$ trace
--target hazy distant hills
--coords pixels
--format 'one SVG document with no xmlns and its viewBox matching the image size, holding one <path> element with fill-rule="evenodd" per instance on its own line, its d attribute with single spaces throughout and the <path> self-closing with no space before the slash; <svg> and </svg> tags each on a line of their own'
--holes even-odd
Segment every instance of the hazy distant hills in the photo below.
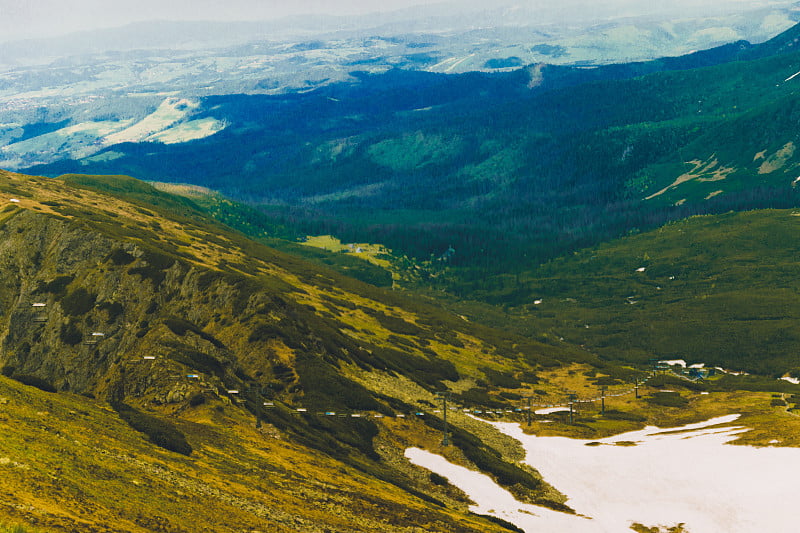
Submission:
<svg viewBox="0 0 800 533">
<path fill-rule="evenodd" d="M 483 64 L 490 60 L 500 61 L 512 57 L 501 54 L 516 51 L 522 64 L 543 61 L 560 64 L 584 61 L 592 63 L 645 59 L 680 54 L 741 39 L 760 43 L 785 28 L 798 18 L 791 2 L 753 2 L 746 6 L 698 6 L 680 3 L 648 6 L 593 2 L 590 8 L 581 9 L 582 1 L 572 1 L 562 5 L 537 3 L 535 7 L 505 0 L 488 6 L 483 3 L 458 1 L 358 16 L 330 15 L 295 16 L 269 21 L 228 22 L 214 21 L 178 22 L 165 20 L 133 23 L 123 27 L 80 32 L 64 36 L 0 43 L 0 64 L 17 65 L 43 64 L 55 58 L 138 50 L 205 51 L 258 42 L 298 44 L 319 41 L 329 48 L 335 48 L 345 42 L 352 47 L 365 37 L 410 38 L 427 52 L 436 52 L 445 60 L 461 51 L 467 55 L 450 58 L 452 64 L 441 66 L 453 72 L 494 68 Z"/>
<path fill-rule="evenodd" d="M 649 15 L 624 19 L 624 13 L 610 11 L 603 25 L 571 15 L 569 25 L 563 22 L 564 10 L 539 6 L 536 11 L 506 2 L 490 8 L 475 3 L 470 11 L 461 1 L 459 9 L 447 4 L 360 17 L 296 17 L 272 22 L 180 22 L 156 21 L 53 38 L 0 43 L 0 167 L 20 169 L 65 158 L 78 160 L 119 141 L 113 136 L 158 110 L 167 97 L 195 99 L 214 95 L 303 93 L 339 82 L 358 82 L 357 72 L 382 73 L 395 69 L 453 74 L 473 71 L 508 72 L 530 64 L 592 65 L 636 61 L 681 54 L 741 40 L 758 43 L 791 26 L 799 15 L 791 6 L 767 6 L 725 13 L 687 9 L 678 13 L 657 9 Z M 158 134 L 189 119 L 186 115 L 146 126 L 148 134 L 122 135 L 133 142 L 164 140 Z M 207 123 L 185 135 L 184 127 L 166 135 L 169 143 L 183 142 L 220 131 L 222 125 Z M 542 76 L 534 69 L 529 83 L 540 84 Z M 598 17 L 607 7 L 598 3 L 591 11 Z"/>
<path fill-rule="evenodd" d="M 683 54 L 741 40 L 759 43 L 790 27 L 799 17 L 792 6 L 764 6 L 745 11 L 711 13 L 689 9 L 677 12 L 659 10 L 647 16 L 629 17 L 609 10 L 602 23 L 570 13 L 570 20 L 565 22 L 563 10 L 539 6 L 535 10 L 514 5 L 476 6 L 472 11 L 445 5 L 359 17 L 299 17 L 267 22 L 183 22 L 155 21 L 52 38 L 0 43 L 0 66 L 3 70 L 0 99 L 6 111 L 30 111 L 37 108 L 74 115 L 73 106 L 90 100 L 177 91 L 183 96 L 240 93 L 275 93 L 309 90 L 323 84 L 352 79 L 351 71 L 383 72 L 392 68 L 448 73 L 507 70 L 534 63 L 589 65 L 637 61 Z M 0 123 L 18 121 L 13 115 L 2 113 Z M 599 3 L 591 11 L 596 18 L 605 12 Z"/>
</svg>

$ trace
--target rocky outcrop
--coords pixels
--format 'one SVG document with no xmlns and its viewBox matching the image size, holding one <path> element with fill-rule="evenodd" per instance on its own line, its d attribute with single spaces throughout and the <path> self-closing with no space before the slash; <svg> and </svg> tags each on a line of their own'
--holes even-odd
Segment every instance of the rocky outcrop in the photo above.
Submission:
<svg viewBox="0 0 800 533">
<path fill-rule="evenodd" d="M 197 286 L 202 272 L 196 267 L 140 245 L 116 241 L 73 220 L 66 220 L 22 209 L 0 225 L 0 317 L 2 344 L 0 359 L 4 374 L 11 376 L 34 376 L 51 384 L 56 389 L 96 395 L 148 396 L 151 401 L 181 403 L 195 393 L 241 383 L 235 352 L 202 328 L 218 325 L 230 306 L 225 300 L 233 288 L 220 286 L 216 292 Z"/>
</svg>

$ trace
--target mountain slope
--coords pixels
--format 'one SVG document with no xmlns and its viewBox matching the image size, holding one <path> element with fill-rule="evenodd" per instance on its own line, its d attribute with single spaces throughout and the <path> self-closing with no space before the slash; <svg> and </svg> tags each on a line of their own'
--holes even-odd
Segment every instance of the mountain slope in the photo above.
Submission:
<svg viewBox="0 0 800 533">
<path fill-rule="evenodd" d="M 559 367 L 558 360 L 600 362 L 581 350 L 538 343 L 470 323 L 430 305 L 418 303 L 264 247 L 208 219 L 192 202 L 163 193 L 131 178 L 74 176 L 56 180 L 1 173 L 0 250 L 1 395 L 9 401 L 1 424 L 17 429 L 0 434 L 0 457 L 15 475 L 3 477 L 3 490 L 13 495 L 0 518 L 39 522 L 49 527 L 103 527 L 105 531 L 196 530 L 199 519 L 209 531 L 239 531 L 230 521 L 275 531 L 367 531 L 379 526 L 386 530 L 493 531 L 499 528 L 468 514 L 463 497 L 447 487 L 441 488 L 403 459 L 402 450 L 410 445 L 439 449 L 441 421 L 434 411 L 437 391 L 449 390 L 463 403 L 509 408 L 536 381 L 536 369 Z M 523 499 L 565 510 L 563 498 L 531 470 L 516 463 L 522 456 L 517 445 L 460 413 L 452 413 L 450 424 L 454 446 L 444 451 L 455 460 L 488 472 Z M 133 484 L 132 501 L 115 502 L 102 496 L 110 478 L 114 484 Z M 170 485 L 171 506 L 155 506 Z M 96 451 L 87 452 L 89 434 L 96 440 Z M 40 495 L 62 485 L 53 498 Z"/>
<path fill-rule="evenodd" d="M 778 377 L 798 370 L 800 339 L 797 335 L 800 313 L 796 298 L 798 287 L 798 210 L 763 210 L 694 217 L 666 225 L 658 229 L 612 241 L 550 262 L 517 277 L 516 284 L 508 279 L 488 280 L 483 298 L 517 302 L 511 315 L 531 325 L 595 351 L 602 359 L 646 363 L 652 358 L 675 359 Z"/>
<path fill-rule="evenodd" d="M 521 445 L 463 411 L 522 422 L 526 397 L 560 405 L 570 390 L 592 399 L 602 384 L 618 388 L 611 411 L 595 414 L 591 399 L 584 402 L 577 425 L 551 414 L 536 422 L 535 430 L 587 437 L 640 428 L 649 423 L 688 423 L 736 408 L 755 429 L 745 442 L 764 444 L 777 437 L 796 443 L 795 419 L 765 393 L 747 394 L 736 389 L 796 392 L 797 386 L 763 377 L 723 378 L 700 385 L 664 375 L 641 387 L 646 399 L 636 399 L 626 382 L 646 375 L 642 370 L 611 364 L 560 340 L 548 345 L 505 330 L 496 330 L 388 290 L 364 284 L 258 244 L 210 220 L 195 204 L 125 176 L 69 176 L 57 180 L 2 173 L 0 180 L 0 463 L 0 522 L 36 524 L 46 530 L 159 531 L 508 531 L 509 524 L 468 513 L 468 499 L 446 481 L 410 464 L 403 451 L 419 446 L 456 463 L 486 472 L 520 499 L 570 513 L 564 498 L 532 469 L 521 465 Z M 656 340 L 675 334 L 670 313 L 709 311 L 706 301 L 739 302 L 735 284 L 744 282 L 756 304 L 745 310 L 723 306 L 723 318 L 740 320 L 758 343 L 774 324 L 754 325 L 776 319 L 781 350 L 792 350 L 794 248 L 787 244 L 783 257 L 773 253 L 771 276 L 756 277 L 742 260 L 790 239 L 797 217 L 783 211 L 694 220 L 545 267 L 533 277 L 517 280 L 544 300 L 527 308 L 530 333 L 548 341 L 558 335 L 595 346 L 605 360 L 643 361 L 645 353 L 663 354 Z M 726 236 L 743 257 L 681 255 L 675 242 L 685 242 L 689 229 L 699 251 Z M 639 318 L 623 311 L 635 303 L 613 301 L 634 283 L 624 274 L 637 269 L 639 250 L 652 250 L 644 271 L 634 273 L 644 300 Z M 674 270 L 679 280 L 669 298 L 690 299 L 674 307 L 651 285 Z M 698 409 L 691 411 L 656 402 L 665 384 Z M 441 392 L 448 392 L 448 445 L 442 445 Z M 791 356 L 774 357 L 770 351 L 759 370 L 797 364 Z M 720 358 L 728 363 L 753 364 L 747 343 L 741 343 L 744 358 Z M 647 336 L 637 327 L 655 317 L 665 320 Z M 575 323 L 593 316 L 584 338 Z M 595 324 L 600 309 L 609 322 Z"/>
<path fill-rule="evenodd" d="M 413 499 L 393 485 L 379 481 L 324 454 L 316 453 L 290 442 L 269 426 L 254 429 L 251 418 L 229 405 L 201 406 L 179 417 L 168 418 L 197 443 L 202 442 L 189 459 L 148 443 L 103 403 L 77 395 L 47 393 L 0 376 L 0 466 L 4 475 L 0 479 L 0 519 L 4 522 L 36 524 L 37 531 L 116 531 L 120 532 L 187 531 L 372 531 L 379 527 L 394 531 L 410 531 L 415 525 L 437 531 L 504 531 L 477 517 L 471 518 Z"/>
</svg>

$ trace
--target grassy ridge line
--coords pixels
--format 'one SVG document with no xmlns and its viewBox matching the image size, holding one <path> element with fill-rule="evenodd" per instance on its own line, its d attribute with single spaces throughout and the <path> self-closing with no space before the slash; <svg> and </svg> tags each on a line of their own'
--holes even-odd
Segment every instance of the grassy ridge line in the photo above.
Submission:
<svg viewBox="0 0 800 533">
<path fill-rule="evenodd" d="M 409 371 L 409 365 L 428 369 L 426 376 L 435 380 L 437 375 L 450 380 L 449 370 L 434 365 L 433 355 L 455 362 L 461 374 L 479 377 L 484 372 L 478 366 L 486 366 L 501 370 L 520 370 L 541 361 L 553 364 L 553 359 L 592 360 L 591 356 L 578 350 L 547 345 L 511 337 L 496 330 L 468 323 L 433 306 L 412 301 L 396 293 L 361 284 L 264 247 L 255 246 L 252 242 L 219 226 L 204 227 L 195 220 L 184 217 L 176 240 L 187 239 L 181 235 L 195 227 L 214 233 L 214 241 L 226 243 L 225 250 L 215 248 L 214 255 L 235 252 L 234 260 L 256 262 L 254 266 L 236 266 L 241 271 L 259 271 L 263 261 L 280 265 L 283 270 L 277 274 L 292 287 L 301 287 L 303 291 L 287 293 L 301 304 L 312 306 L 319 315 L 330 315 L 332 310 L 347 326 L 346 334 L 365 346 L 372 346 L 373 354 L 394 367 Z M 120 190 L 134 187 L 138 196 L 146 193 L 146 187 L 130 178 L 97 178 L 81 177 L 82 186 L 93 179 L 101 181 L 99 188 Z M 400 341 L 413 348 L 422 337 L 431 348 L 414 350 L 426 358 L 403 356 L 394 348 Z M 165 221 L 172 211 L 161 206 L 152 210 L 162 209 L 161 229 L 168 227 Z M 313 321 L 318 332 L 325 331 L 317 316 Z M 174 254 L 161 240 L 157 243 L 165 253 Z M 340 336 L 340 332 L 331 332 L 330 339 Z"/>
<path fill-rule="evenodd" d="M 255 209 L 244 204 L 232 201 L 216 193 L 195 195 L 192 187 L 187 194 L 183 187 L 176 187 L 169 184 L 153 184 L 157 189 L 191 197 L 207 213 L 227 226 L 242 232 L 251 238 L 273 248 L 304 259 L 308 261 L 334 270 L 342 274 L 379 287 L 391 287 L 393 283 L 391 270 L 385 262 L 375 261 L 365 261 L 359 257 L 301 245 L 294 242 L 305 237 L 297 231 L 293 231 L 274 219 Z"/>
</svg>

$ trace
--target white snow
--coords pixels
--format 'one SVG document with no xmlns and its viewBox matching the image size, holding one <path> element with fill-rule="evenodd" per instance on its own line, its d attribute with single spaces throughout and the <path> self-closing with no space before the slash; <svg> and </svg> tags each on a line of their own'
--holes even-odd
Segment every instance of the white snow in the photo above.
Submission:
<svg viewBox="0 0 800 533">
<path fill-rule="evenodd" d="M 791 383 L 796 385 L 800 384 L 800 379 L 788 376 L 780 378 L 780 379 Z"/>
<path fill-rule="evenodd" d="M 596 533 L 592 520 L 554 511 L 547 508 L 522 503 L 516 500 L 512 494 L 499 486 L 488 476 L 451 463 L 442 457 L 418 448 L 408 448 L 404 454 L 412 463 L 438 473 L 463 490 L 476 504 L 469 507 L 470 511 L 480 514 L 487 514 L 501 518 L 517 525 L 527 531 L 545 531 L 579 533 Z M 536 529 L 546 525 L 548 529 Z"/>
<path fill-rule="evenodd" d="M 800 72 L 798 72 L 783 80 L 786 82 L 787 82 L 793 79 L 799 75 L 800 75 Z"/>
<path fill-rule="evenodd" d="M 606 533 L 624 533 L 634 521 L 649 526 L 674 526 L 683 522 L 687 531 L 694 533 L 792 533 L 797 530 L 795 502 L 784 495 L 793 493 L 800 470 L 800 449 L 773 447 L 761 448 L 725 445 L 746 428 L 730 425 L 739 415 L 732 415 L 678 428 L 662 429 L 652 427 L 595 441 L 601 445 L 587 446 L 590 441 L 565 438 L 525 435 L 517 423 L 492 423 L 498 429 L 522 442 L 529 462 L 557 489 L 568 496 L 567 504 L 586 519 L 519 503 L 485 476 L 451 464 L 441 457 L 413 448 L 405 452 L 412 462 L 439 473 L 464 490 L 477 503 L 471 510 L 500 517 L 516 524 L 527 532 L 552 531 Z M 636 446 L 617 446 L 621 442 L 634 442 Z"/>
<path fill-rule="evenodd" d="M 553 413 L 565 411 L 569 411 L 569 407 L 561 406 L 556 407 L 545 408 L 534 411 L 535 414 L 540 415 L 552 414 Z"/>
<path fill-rule="evenodd" d="M 672 366 L 677 365 L 678 365 L 685 368 L 687 365 L 686 361 L 682 359 L 678 359 L 674 360 L 661 360 L 657 362 L 660 364 L 664 364 Z"/>
</svg>

